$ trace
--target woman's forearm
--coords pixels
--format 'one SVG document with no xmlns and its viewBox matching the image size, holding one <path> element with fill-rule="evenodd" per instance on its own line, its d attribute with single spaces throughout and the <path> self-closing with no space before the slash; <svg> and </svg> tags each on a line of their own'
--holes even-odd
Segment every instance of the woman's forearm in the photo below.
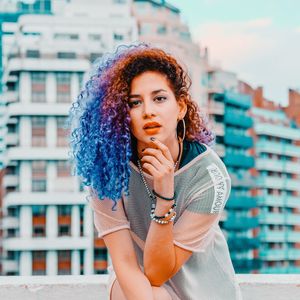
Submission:
<svg viewBox="0 0 300 300">
<path fill-rule="evenodd" d="M 154 300 L 153 291 L 152 287 L 148 279 L 140 268 L 134 268 L 128 265 L 124 264 L 115 268 L 116 275 L 123 292 L 127 300 L 138 300 L 142 299 L 147 300 Z"/>
<path fill-rule="evenodd" d="M 170 275 L 175 267 L 176 262 L 175 259 L 175 253 L 173 241 L 173 222 L 168 222 L 170 223 L 164 225 L 151 221 L 151 223 L 147 236 L 145 244 L 144 253 L 144 271 L 152 286 L 160 286 L 169 279 Z M 166 213 L 172 205 L 174 201 L 167 202 L 163 200 L 158 199 L 155 211 L 155 215 L 162 215 Z"/>
</svg>

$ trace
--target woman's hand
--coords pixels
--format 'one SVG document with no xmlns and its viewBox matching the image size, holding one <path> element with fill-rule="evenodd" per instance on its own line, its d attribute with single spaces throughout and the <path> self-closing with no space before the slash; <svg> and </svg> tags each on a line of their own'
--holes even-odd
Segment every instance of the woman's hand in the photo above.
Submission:
<svg viewBox="0 0 300 300">
<path fill-rule="evenodd" d="M 167 146 L 158 140 L 156 139 L 152 142 L 159 149 L 151 148 L 147 148 L 142 152 L 143 156 L 141 160 L 143 168 L 147 169 L 152 176 L 154 180 L 153 187 L 156 192 L 161 195 L 165 197 L 170 198 L 174 195 L 174 164 L 173 159 L 169 150 Z"/>
</svg>

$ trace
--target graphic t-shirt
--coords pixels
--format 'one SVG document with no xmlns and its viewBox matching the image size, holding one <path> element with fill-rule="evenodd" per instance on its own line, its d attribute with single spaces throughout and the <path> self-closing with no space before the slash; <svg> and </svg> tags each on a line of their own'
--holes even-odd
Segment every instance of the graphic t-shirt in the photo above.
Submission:
<svg viewBox="0 0 300 300">
<path fill-rule="evenodd" d="M 163 285 L 175 300 L 233 300 L 242 299 L 240 291 L 230 257 L 227 242 L 219 226 L 219 221 L 231 189 L 231 181 L 225 166 L 213 149 L 208 146 L 195 141 L 191 142 L 185 140 L 183 146 L 183 153 L 179 168 L 174 175 L 174 185 L 177 205 L 176 209 L 177 215 L 174 221 L 173 230 L 173 243 L 179 247 L 193 252 L 189 259 L 174 276 Z M 146 239 L 150 224 L 151 201 L 141 178 L 136 162 L 136 158 L 133 154 L 130 164 L 129 196 L 124 197 L 117 203 L 117 211 L 111 211 L 113 202 L 109 199 L 101 200 L 94 198 L 89 201 L 94 213 L 94 223 L 98 232 L 98 237 L 102 237 L 109 233 L 126 228 L 130 231 L 139 265 L 143 270 L 143 253 Z M 142 172 L 150 190 L 153 188 L 153 177 L 146 173 Z M 113 267 L 109 265 L 110 281 L 115 278 Z"/>
</svg>

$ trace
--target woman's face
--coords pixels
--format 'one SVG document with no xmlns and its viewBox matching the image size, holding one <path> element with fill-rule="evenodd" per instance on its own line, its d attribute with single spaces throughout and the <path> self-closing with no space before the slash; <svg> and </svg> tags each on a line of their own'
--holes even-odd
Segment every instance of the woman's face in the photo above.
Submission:
<svg viewBox="0 0 300 300">
<path fill-rule="evenodd" d="M 186 104 L 182 101 L 177 101 L 166 77 L 162 73 L 151 71 L 147 71 L 133 78 L 131 83 L 129 100 L 131 123 L 131 131 L 138 141 L 144 143 L 149 143 L 152 136 L 157 138 L 162 142 L 171 144 L 176 138 L 176 134 L 177 120 L 184 117 L 186 110 Z"/>
</svg>

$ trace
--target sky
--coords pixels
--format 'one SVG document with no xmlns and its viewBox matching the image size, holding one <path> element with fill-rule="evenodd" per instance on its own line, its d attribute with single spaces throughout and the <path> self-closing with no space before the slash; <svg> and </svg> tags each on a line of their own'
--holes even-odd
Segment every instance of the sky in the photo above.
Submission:
<svg viewBox="0 0 300 300">
<path fill-rule="evenodd" d="M 208 47 L 210 61 L 223 69 L 237 73 L 238 78 L 245 81 L 254 87 L 260 86 L 264 87 L 264 94 L 267 99 L 287 105 L 288 101 L 288 88 L 300 89 L 300 0 L 182 0 L 168 0 L 169 3 L 174 5 L 180 9 L 183 22 L 188 24 L 194 41 L 202 47 Z"/>
</svg>

